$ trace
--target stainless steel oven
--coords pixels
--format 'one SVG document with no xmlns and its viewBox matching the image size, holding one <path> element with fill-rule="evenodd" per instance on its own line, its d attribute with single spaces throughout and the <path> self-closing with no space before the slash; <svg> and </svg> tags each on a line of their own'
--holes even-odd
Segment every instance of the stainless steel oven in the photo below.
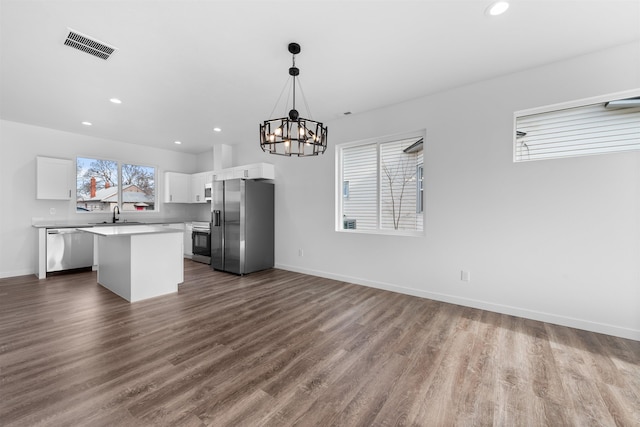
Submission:
<svg viewBox="0 0 640 427">
<path fill-rule="evenodd" d="M 211 258 L 211 234 L 210 223 L 206 222 L 192 222 L 192 260 L 195 261 L 210 264 Z"/>
</svg>

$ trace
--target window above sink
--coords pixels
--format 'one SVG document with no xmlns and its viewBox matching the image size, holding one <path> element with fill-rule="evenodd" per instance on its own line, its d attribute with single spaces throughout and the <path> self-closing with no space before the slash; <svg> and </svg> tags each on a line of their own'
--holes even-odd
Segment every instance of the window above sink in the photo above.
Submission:
<svg viewBox="0 0 640 427">
<path fill-rule="evenodd" d="M 76 158 L 76 212 L 112 212 L 117 207 L 123 213 L 157 211 L 156 188 L 156 168 L 152 166 L 147 166 L 110 160 L 80 157 Z"/>
</svg>

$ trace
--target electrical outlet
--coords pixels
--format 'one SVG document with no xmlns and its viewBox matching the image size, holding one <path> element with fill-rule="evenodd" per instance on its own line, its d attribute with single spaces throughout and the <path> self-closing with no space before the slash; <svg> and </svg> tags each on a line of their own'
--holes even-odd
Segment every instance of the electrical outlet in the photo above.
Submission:
<svg viewBox="0 0 640 427">
<path fill-rule="evenodd" d="M 461 270 L 461 275 L 460 277 L 461 281 L 470 282 L 470 273 L 469 271 Z"/>
<path fill-rule="evenodd" d="M 49 212 L 51 216 L 52 215 L 55 215 L 56 213 L 56 209 L 54 208 L 50 208 Z"/>
<path fill-rule="evenodd" d="M 304 255 L 304 253 L 303 249 L 298 249 L 298 255 L 301 257 L 305 256 Z"/>
</svg>

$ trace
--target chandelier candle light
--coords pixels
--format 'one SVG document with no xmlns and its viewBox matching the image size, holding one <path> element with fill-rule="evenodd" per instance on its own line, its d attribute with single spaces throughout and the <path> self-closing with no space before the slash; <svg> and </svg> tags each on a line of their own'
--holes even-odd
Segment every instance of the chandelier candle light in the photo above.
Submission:
<svg viewBox="0 0 640 427">
<path fill-rule="evenodd" d="M 327 147 L 327 127 L 323 123 L 301 117 L 296 109 L 296 77 L 301 73 L 295 65 L 295 55 L 301 52 L 300 44 L 290 43 L 287 50 L 293 55 L 292 65 L 289 69 L 289 74 L 292 78 L 293 98 L 293 105 L 287 117 L 266 120 L 260 126 L 260 145 L 263 151 L 273 154 L 289 156 L 314 156 L 324 153 Z"/>
</svg>

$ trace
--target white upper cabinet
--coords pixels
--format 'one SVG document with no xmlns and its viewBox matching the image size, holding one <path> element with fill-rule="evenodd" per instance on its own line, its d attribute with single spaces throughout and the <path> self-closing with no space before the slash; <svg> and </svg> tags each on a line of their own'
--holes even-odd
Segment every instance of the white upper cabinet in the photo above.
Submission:
<svg viewBox="0 0 640 427">
<path fill-rule="evenodd" d="M 274 165 L 266 163 L 256 163 L 258 164 L 253 164 L 229 168 L 214 172 L 214 181 L 221 181 L 239 178 L 250 179 L 275 179 Z"/>
<path fill-rule="evenodd" d="M 203 172 L 201 173 L 191 174 L 191 192 L 190 203 L 205 203 L 205 185 L 207 182 L 211 182 L 211 178 L 212 172 Z"/>
<path fill-rule="evenodd" d="M 243 167 L 243 178 L 252 179 L 275 179 L 274 165 L 266 163 L 260 163 L 256 164 L 253 164 Z"/>
<path fill-rule="evenodd" d="M 187 174 L 175 172 L 165 172 L 164 201 L 166 203 L 190 203 L 191 199 L 191 174 Z"/>
<path fill-rule="evenodd" d="M 192 174 L 188 174 L 173 172 L 165 172 L 164 203 L 206 203 L 205 196 L 205 184 L 215 181 L 221 181 L 239 178 L 246 179 L 275 179 L 274 166 L 265 162 L 224 169 L 219 171 L 211 171 Z"/>
<path fill-rule="evenodd" d="M 230 169 L 226 169 L 218 171 L 214 171 L 213 180 L 214 181 L 223 181 L 233 179 L 233 168 L 228 168 Z"/>
<path fill-rule="evenodd" d="M 36 199 L 59 200 L 71 200 L 73 192 L 73 168 L 74 170 L 73 160 L 69 159 L 52 158 L 36 156 Z"/>
</svg>

